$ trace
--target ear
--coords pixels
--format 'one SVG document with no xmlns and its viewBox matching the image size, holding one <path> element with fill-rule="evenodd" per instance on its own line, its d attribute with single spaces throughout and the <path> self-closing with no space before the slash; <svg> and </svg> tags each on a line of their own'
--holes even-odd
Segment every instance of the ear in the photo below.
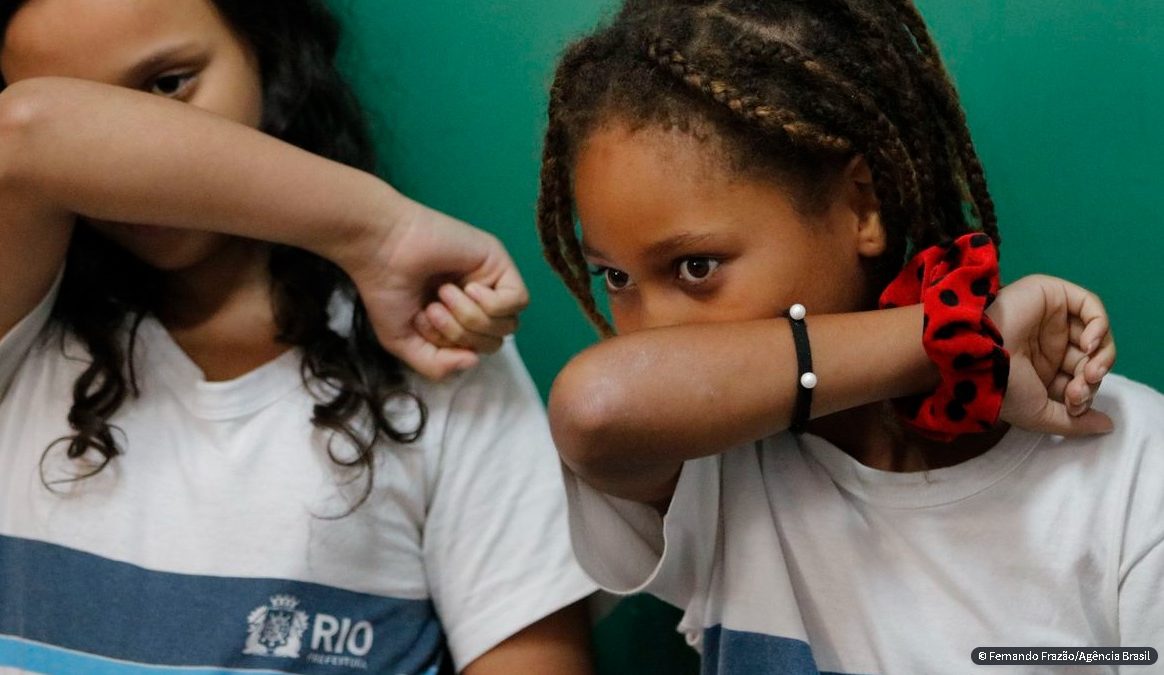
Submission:
<svg viewBox="0 0 1164 675">
<path fill-rule="evenodd" d="M 854 226 L 853 233 L 856 238 L 857 251 L 862 257 L 873 258 L 880 256 L 887 248 L 887 235 L 880 216 L 880 204 L 875 191 L 871 169 L 862 155 L 856 155 L 846 166 L 842 173 L 842 199 Z"/>
</svg>

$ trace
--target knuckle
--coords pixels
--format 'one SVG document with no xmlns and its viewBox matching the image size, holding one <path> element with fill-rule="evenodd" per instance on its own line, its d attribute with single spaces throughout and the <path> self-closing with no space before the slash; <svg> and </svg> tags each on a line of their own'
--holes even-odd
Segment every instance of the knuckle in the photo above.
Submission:
<svg viewBox="0 0 1164 675">
<path fill-rule="evenodd" d="M 435 326 L 437 327 L 437 331 L 447 339 L 455 341 L 459 339 L 462 333 L 462 329 L 458 322 L 450 315 L 443 312 L 438 312 L 436 317 L 433 317 Z"/>
<path fill-rule="evenodd" d="M 489 318 L 479 313 L 474 313 L 460 317 L 461 323 L 469 330 L 476 332 L 483 332 L 489 328 L 490 324 Z"/>
</svg>

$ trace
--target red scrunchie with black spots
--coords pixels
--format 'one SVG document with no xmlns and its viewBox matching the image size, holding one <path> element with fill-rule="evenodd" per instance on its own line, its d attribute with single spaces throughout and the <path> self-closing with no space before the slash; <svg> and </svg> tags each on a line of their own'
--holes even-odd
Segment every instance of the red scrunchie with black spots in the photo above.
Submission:
<svg viewBox="0 0 1164 675">
<path fill-rule="evenodd" d="M 997 250 L 989 236 L 978 233 L 962 236 L 948 246 L 934 246 L 917 254 L 880 296 L 880 307 L 885 308 L 923 303 L 924 307 L 923 344 L 927 354 L 938 367 L 943 378 L 932 392 L 894 400 L 899 417 L 912 429 L 931 439 L 949 441 L 960 435 L 990 430 L 998 420 L 1009 375 L 1009 354 L 1003 347 L 1002 337 L 985 312 L 999 290 L 999 271 Z"/>
</svg>

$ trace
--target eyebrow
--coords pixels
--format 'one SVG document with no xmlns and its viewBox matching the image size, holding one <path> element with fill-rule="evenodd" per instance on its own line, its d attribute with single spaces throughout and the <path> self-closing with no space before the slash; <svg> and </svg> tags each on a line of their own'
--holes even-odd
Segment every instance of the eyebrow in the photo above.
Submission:
<svg viewBox="0 0 1164 675">
<path fill-rule="evenodd" d="M 711 234 L 699 234 L 688 232 L 684 232 L 652 244 L 646 250 L 646 254 L 650 257 L 667 257 L 681 251 L 685 251 L 705 244 L 715 237 Z"/>
<path fill-rule="evenodd" d="M 583 256 L 588 257 L 606 259 L 606 257 L 603 253 L 592 247 L 584 240 L 580 243 Z"/>
<path fill-rule="evenodd" d="M 683 232 L 654 243 L 647 247 L 645 253 L 646 257 L 669 257 L 680 251 L 685 251 L 705 244 L 716 237 L 710 233 L 699 234 L 688 232 Z M 585 257 L 608 259 L 601 251 L 589 245 L 586 241 L 581 241 L 581 249 Z"/>
</svg>

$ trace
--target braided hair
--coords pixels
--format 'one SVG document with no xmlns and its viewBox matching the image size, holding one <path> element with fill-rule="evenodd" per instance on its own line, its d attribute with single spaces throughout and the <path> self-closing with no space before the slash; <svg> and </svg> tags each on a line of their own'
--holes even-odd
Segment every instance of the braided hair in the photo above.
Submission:
<svg viewBox="0 0 1164 675">
<path fill-rule="evenodd" d="M 995 210 L 958 96 L 921 16 L 911 0 L 627 0 L 612 22 L 571 45 L 560 59 L 551 88 L 536 222 L 545 257 L 602 335 L 613 331 L 596 304 L 576 231 L 571 173 L 581 147 L 592 132 L 615 119 L 636 129 L 653 126 L 690 132 L 702 139 L 715 138 L 734 170 L 778 179 L 787 186 L 796 208 L 817 213 L 827 205 L 825 186 L 856 155 L 868 161 L 888 238 L 887 248 L 870 270 L 877 290 L 890 283 L 913 250 L 950 241 L 969 231 L 983 231 L 999 244 Z"/>
</svg>

